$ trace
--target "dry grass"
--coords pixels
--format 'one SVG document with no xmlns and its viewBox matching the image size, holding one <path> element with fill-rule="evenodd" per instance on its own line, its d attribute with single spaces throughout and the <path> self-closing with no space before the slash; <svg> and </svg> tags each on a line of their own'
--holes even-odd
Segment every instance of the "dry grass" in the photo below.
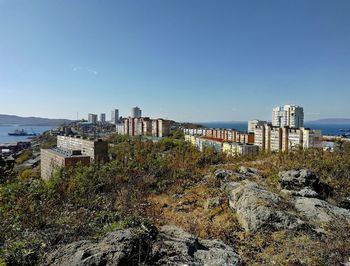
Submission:
<svg viewBox="0 0 350 266">
<path fill-rule="evenodd" d="M 201 184 L 188 189 L 186 189 L 182 195 L 176 195 L 169 193 L 165 193 L 158 195 L 151 195 L 148 200 L 151 205 L 148 213 L 157 225 L 170 224 L 178 225 L 191 233 L 203 238 L 234 238 L 234 236 L 229 236 L 228 233 L 235 232 L 240 232 L 241 230 L 233 212 L 229 210 L 227 199 L 224 195 L 215 188 L 211 188 L 206 185 Z M 207 208 L 207 201 L 215 197 L 219 198 L 221 203 L 221 204 L 212 208 Z"/>
</svg>

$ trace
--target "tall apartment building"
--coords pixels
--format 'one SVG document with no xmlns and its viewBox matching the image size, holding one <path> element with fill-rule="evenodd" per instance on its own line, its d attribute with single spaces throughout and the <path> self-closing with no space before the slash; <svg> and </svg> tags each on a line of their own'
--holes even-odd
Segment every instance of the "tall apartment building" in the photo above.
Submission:
<svg viewBox="0 0 350 266">
<path fill-rule="evenodd" d="M 99 139 L 99 140 L 90 139 L 86 139 L 82 138 L 79 136 L 74 137 L 70 136 L 57 136 L 57 147 L 64 150 L 80 150 L 82 154 L 90 157 L 92 162 L 95 161 L 108 161 L 108 143 Z"/>
<path fill-rule="evenodd" d="M 114 109 L 111 113 L 111 123 L 117 125 L 119 122 L 119 111 L 118 109 Z"/>
<path fill-rule="evenodd" d="M 131 111 L 131 117 L 134 118 L 141 118 L 142 116 L 142 112 L 140 108 L 136 106 L 137 107 L 133 107 Z"/>
<path fill-rule="evenodd" d="M 293 105 L 286 105 L 282 107 L 274 107 L 272 113 L 272 125 L 278 127 L 283 127 L 287 126 L 291 128 L 299 128 L 304 126 L 304 115 L 303 108 L 299 106 Z"/>
<path fill-rule="evenodd" d="M 88 120 L 90 123 L 97 124 L 98 117 L 97 114 L 90 114 L 92 113 L 88 114 Z"/>
<path fill-rule="evenodd" d="M 104 124 L 105 122 L 106 124 L 106 114 L 105 113 L 101 113 L 100 116 L 100 122 Z"/>
</svg>

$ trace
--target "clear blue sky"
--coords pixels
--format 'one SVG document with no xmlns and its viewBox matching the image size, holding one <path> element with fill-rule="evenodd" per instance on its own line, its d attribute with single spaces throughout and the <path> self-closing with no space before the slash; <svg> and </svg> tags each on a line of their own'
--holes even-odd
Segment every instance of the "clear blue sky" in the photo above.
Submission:
<svg viewBox="0 0 350 266">
<path fill-rule="evenodd" d="M 27 116 L 31 115 L 54 118 L 75 118 L 77 112 L 84 118 L 89 112 L 98 113 L 105 112 L 109 118 L 111 108 L 119 108 L 121 115 L 129 116 L 131 107 L 137 105 L 141 107 L 145 116 L 164 117 L 182 121 L 223 121 L 244 120 L 252 118 L 270 119 L 272 106 L 291 103 L 304 106 L 307 120 L 330 117 L 350 118 L 350 0 L 240 0 L 134 0 L 0 0 L 0 113 L 14 114 Z"/>
</svg>

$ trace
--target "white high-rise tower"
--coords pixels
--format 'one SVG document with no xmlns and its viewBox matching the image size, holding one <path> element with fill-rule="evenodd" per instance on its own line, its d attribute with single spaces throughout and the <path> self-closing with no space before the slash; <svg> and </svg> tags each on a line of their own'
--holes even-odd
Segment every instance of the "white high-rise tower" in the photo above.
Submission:
<svg viewBox="0 0 350 266">
<path fill-rule="evenodd" d="M 304 116 L 303 107 L 302 107 L 295 105 L 286 105 L 283 107 L 274 107 L 272 113 L 272 124 L 273 126 L 282 127 L 288 126 L 291 128 L 297 128 L 304 127 Z"/>
</svg>

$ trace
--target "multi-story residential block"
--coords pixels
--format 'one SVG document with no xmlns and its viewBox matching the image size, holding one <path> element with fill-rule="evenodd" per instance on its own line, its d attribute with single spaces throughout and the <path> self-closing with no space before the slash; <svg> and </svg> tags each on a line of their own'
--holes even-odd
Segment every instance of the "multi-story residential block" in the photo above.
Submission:
<svg viewBox="0 0 350 266">
<path fill-rule="evenodd" d="M 98 118 L 97 114 L 90 114 L 92 113 L 88 114 L 88 121 L 93 124 L 97 124 L 97 120 Z"/>
<path fill-rule="evenodd" d="M 281 151 L 282 149 L 282 129 L 278 127 L 271 127 L 267 132 L 267 134 L 270 134 L 270 144 L 267 148 L 267 150 L 272 151 Z"/>
<path fill-rule="evenodd" d="M 156 120 L 152 120 L 152 136 L 156 136 L 156 137 L 158 136 L 158 132 L 159 128 L 158 125 L 158 121 Z"/>
<path fill-rule="evenodd" d="M 285 126 L 282 130 L 282 151 L 286 151 L 303 147 L 303 128 L 298 129 L 286 127 Z"/>
<path fill-rule="evenodd" d="M 141 135 L 148 136 L 152 136 L 152 120 L 149 118 L 144 118 L 142 119 L 143 129 L 143 134 Z"/>
<path fill-rule="evenodd" d="M 111 123 L 116 125 L 118 124 L 120 119 L 119 116 L 119 111 L 118 109 L 114 109 L 111 113 Z"/>
<path fill-rule="evenodd" d="M 123 122 L 122 123 L 116 124 L 116 130 L 117 134 L 121 135 L 125 135 L 126 133 L 124 131 L 124 127 L 125 129 Z"/>
<path fill-rule="evenodd" d="M 50 149 L 41 149 L 41 177 L 44 179 L 50 179 L 55 169 L 73 167 L 79 164 L 86 165 L 90 164 L 91 157 L 87 155 L 83 155 L 80 150 L 67 150 L 59 148 L 54 148 Z"/>
<path fill-rule="evenodd" d="M 197 136 L 193 135 L 184 135 L 185 141 L 189 142 L 194 146 L 196 146 L 196 140 Z"/>
<path fill-rule="evenodd" d="M 266 135 L 265 131 L 266 129 L 265 125 L 257 125 L 254 131 L 254 144 L 260 148 L 260 150 L 265 150 L 265 145 L 266 141 L 265 139 Z"/>
<path fill-rule="evenodd" d="M 169 136 L 171 127 L 171 121 L 162 119 L 151 119 L 148 117 L 144 117 L 136 118 L 131 117 L 123 119 L 121 124 L 116 124 L 116 130 L 118 134 L 133 136 L 145 136 L 162 137 Z"/>
<path fill-rule="evenodd" d="M 78 136 L 74 137 L 70 136 L 57 136 L 57 147 L 63 150 L 80 150 L 82 155 L 90 156 L 92 162 L 97 161 L 104 161 L 104 162 L 108 161 L 108 143 L 99 139 L 100 140 L 89 139 L 85 139 Z"/>
<path fill-rule="evenodd" d="M 221 152 L 222 150 L 222 145 L 224 141 L 222 138 L 220 141 L 220 139 L 205 137 L 198 137 L 200 138 L 196 138 L 196 147 L 201 151 L 202 151 L 206 148 L 211 148 L 215 150 L 217 152 Z"/>
<path fill-rule="evenodd" d="M 299 128 L 304 126 L 304 115 L 303 108 L 299 106 L 293 105 L 286 105 L 283 107 L 274 107 L 272 113 L 272 125 L 278 127 L 283 127 L 287 126 L 291 128 Z"/>
<path fill-rule="evenodd" d="M 282 128 L 278 127 L 274 127 L 269 124 L 265 124 L 264 126 L 256 126 L 254 136 L 254 144 L 259 146 L 260 150 L 273 151 L 286 151 L 298 148 L 322 148 L 322 136 L 321 131 L 317 130 L 313 130 L 305 128 L 294 128 L 286 127 Z"/>
<path fill-rule="evenodd" d="M 257 126 L 261 126 L 268 123 L 266 122 L 268 121 L 256 120 L 251 120 L 249 121 L 248 122 L 248 133 L 254 133 L 255 129 Z"/>
<path fill-rule="evenodd" d="M 247 144 L 236 142 L 224 142 L 223 145 L 223 152 L 230 156 L 253 156 L 258 154 L 259 152 L 259 147 L 255 145 L 251 144 Z"/>
<path fill-rule="evenodd" d="M 171 125 L 169 120 L 159 119 L 157 120 L 158 124 L 158 137 L 162 137 L 169 136 L 170 134 L 170 129 Z"/>
<path fill-rule="evenodd" d="M 185 134 L 185 141 L 189 142 L 193 145 L 197 147 L 201 152 L 206 148 L 211 148 L 218 152 L 223 152 L 231 156 L 236 156 L 245 155 L 249 156 L 256 155 L 259 151 L 259 147 L 255 145 L 229 141 L 224 140 L 226 139 L 221 139 L 204 136 L 194 135 L 189 135 Z"/>
<path fill-rule="evenodd" d="M 303 148 L 322 148 L 322 134 L 320 130 L 312 130 L 307 128 L 303 130 Z"/>
<path fill-rule="evenodd" d="M 185 135 L 193 135 L 204 136 L 208 133 L 206 133 L 206 129 L 200 128 L 196 129 L 190 128 L 186 128 L 182 130 Z"/>
<path fill-rule="evenodd" d="M 226 141 L 239 142 L 241 142 L 247 144 L 254 144 L 254 133 L 246 133 L 240 132 L 234 129 L 183 129 L 184 134 L 195 135 L 199 135 L 204 136 L 210 138 L 218 139 L 222 139 Z"/>
</svg>

